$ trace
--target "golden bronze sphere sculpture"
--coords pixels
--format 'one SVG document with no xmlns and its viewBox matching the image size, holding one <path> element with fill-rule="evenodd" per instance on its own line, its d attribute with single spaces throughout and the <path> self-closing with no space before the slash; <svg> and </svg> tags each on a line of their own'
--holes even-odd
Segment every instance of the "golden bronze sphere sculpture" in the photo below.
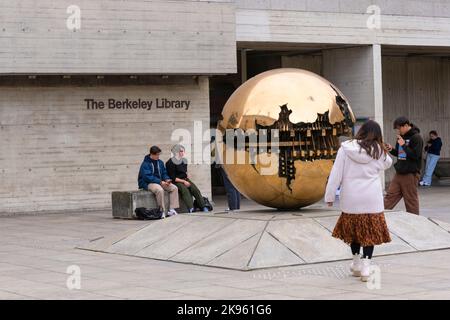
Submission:
<svg viewBox="0 0 450 320">
<path fill-rule="evenodd" d="M 298 209 L 315 203 L 323 197 L 327 180 L 340 144 L 339 136 L 350 136 L 355 122 L 355 117 L 344 95 L 330 82 L 318 75 L 305 70 L 290 68 L 282 68 L 261 73 L 245 82 L 234 92 L 225 105 L 218 126 L 223 136 L 223 148 L 220 152 L 224 169 L 234 186 L 246 197 L 266 206 L 281 209 Z"/>
</svg>

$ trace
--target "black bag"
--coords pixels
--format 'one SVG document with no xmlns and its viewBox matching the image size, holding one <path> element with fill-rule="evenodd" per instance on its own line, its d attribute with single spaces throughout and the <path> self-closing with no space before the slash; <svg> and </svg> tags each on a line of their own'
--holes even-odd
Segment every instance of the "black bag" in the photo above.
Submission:
<svg viewBox="0 0 450 320">
<path fill-rule="evenodd" d="M 205 207 L 210 211 L 214 210 L 212 205 L 207 197 L 203 197 L 204 203 L 205 203 Z M 197 200 L 194 200 L 194 207 L 200 210 L 204 210 L 203 209 L 202 207 L 201 209 L 198 203 Z"/>
<path fill-rule="evenodd" d="M 135 211 L 137 219 L 142 220 L 152 220 L 161 219 L 163 216 L 163 212 L 158 208 L 148 209 L 144 207 L 138 207 L 140 208 L 136 208 Z"/>
</svg>

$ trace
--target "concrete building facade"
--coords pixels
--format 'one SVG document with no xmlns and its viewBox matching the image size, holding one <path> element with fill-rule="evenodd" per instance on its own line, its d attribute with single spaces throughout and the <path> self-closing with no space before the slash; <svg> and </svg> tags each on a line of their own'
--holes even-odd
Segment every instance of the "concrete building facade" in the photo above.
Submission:
<svg viewBox="0 0 450 320">
<path fill-rule="evenodd" d="M 185 129 L 197 138 L 216 123 L 226 99 L 246 79 L 260 72 L 279 67 L 298 67 L 320 74 L 338 86 L 349 100 L 358 119 L 374 119 L 382 123 L 387 141 L 394 142 L 393 118 L 405 114 L 426 133 L 434 128 L 444 140 L 443 157 L 450 157 L 450 125 L 450 0 L 359 0 L 212 0 L 132 1 L 104 0 L 90 1 L 20 0 L 0 3 L 0 213 L 109 208 L 111 190 L 135 190 L 139 164 L 151 145 L 161 145 L 164 161 L 170 157 L 170 147 L 176 139 L 175 129 Z M 205 150 L 196 148 L 190 142 L 193 178 L 207 196 L 211 196 L 212 190 L 220 185 L 217 175 L 203 159 L 208 141 L 203 139 Z"/>
</svg>

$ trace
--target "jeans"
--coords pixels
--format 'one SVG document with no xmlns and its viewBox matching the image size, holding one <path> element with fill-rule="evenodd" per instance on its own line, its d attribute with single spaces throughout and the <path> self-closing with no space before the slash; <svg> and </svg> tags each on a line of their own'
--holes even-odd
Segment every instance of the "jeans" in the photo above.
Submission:
<svg viewBox="0 0 450 320">
<path fill-rule="evenodd" d="M 425 173 L 422 180 L 426 185 L 431 185 L 432 178 L 435 168 L 440 157 L 440 156 L 428 153 L 427 155 L 426 162 Z"/>
<path fill-rule="evenodd" d="M 224 171 L 222 167 L 220 170 L 222 174 L 225 189 L 226 189 L 227 196 L 229 209 L 233 210 L 237 210 L 240 209 L 240 194 L 239 192 L 234 186 L 229 179 L 225 171 Z"/>
</svg>

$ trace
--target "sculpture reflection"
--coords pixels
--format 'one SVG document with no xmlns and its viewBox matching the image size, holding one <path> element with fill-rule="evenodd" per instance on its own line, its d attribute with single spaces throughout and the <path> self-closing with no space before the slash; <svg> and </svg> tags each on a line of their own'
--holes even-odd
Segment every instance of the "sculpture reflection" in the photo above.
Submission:
<svg viewBox="0 0 450 320">
<path fill-rule="evenodd" d="M 218 130 L 228 134 L 225 139 L 224 169 L 230 179 L 239 191 L 247 197 L 265 206 L 282 209 L 296 209 L 313 204 L 322 198 L 325 190 L 326 182 L 339 146 L 339 136 L 350 136 L 355 117 L 344 95 L 332 84 L 325 79 L 311 72 L 299 69 L 274 69 L 260 74 L 250 79 L 238 88 L 228 100 L 222 112 L 223 120 L 218 123 Z M 230 136 L 230 130 L 234 135 Z"/>
</svg>

